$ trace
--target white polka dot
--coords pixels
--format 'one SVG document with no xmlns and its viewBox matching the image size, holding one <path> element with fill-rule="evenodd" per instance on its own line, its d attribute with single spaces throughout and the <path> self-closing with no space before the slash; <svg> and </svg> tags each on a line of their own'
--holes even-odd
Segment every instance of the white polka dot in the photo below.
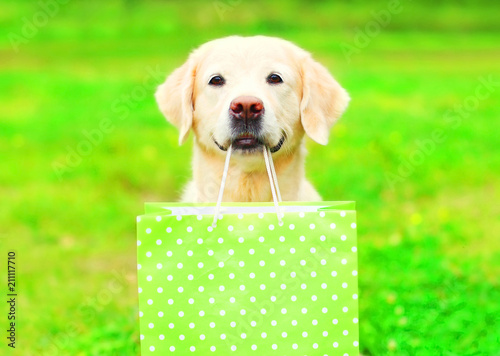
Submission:
<svg viewBox="0 0 500 356">
<path fill-rule="evenodd" d="M 296 277 L 296 274 L 293 270 L 290 274 L 291 277 L 294 278 Z"/>
<path fill-rule="evenodd" d="M 173 323 L 169 323 L 169 325 L 168 325 L 170 329 L 173 329 L 174 328 L 174 324 Z"/>
<path fill-rule="evenodd" d="M 332 294 L 332 300 L 337 300 L 338 298 L 338 296 L 334 294 L 333 296 Z"/>
<path fill-rule="evenodd" d="M 317 250 L 313 247 L 311 247 L 310 251 L 311 253 L 315 253 L 316 251 Z"/>
<path fill-rule="evenodd" d="M 302 243 L 303 242 L 305 241 L 305 236 L 300 236 L 299 239 Z"/>
<path fill-rule="evenodd" d="M 274 230 L 274 225 L 270 224 L 269 226 L 269 230 L 272 230 L 270 231 Z"/>
<path fill-rule="evenodd" d="M 167 301 L 169 305 L 171 305 L 175 302 L 174 301 L 173 299 L 168 299 L 168 301 Z"/>
<path fill-rule="evenodd" d="M 327 288 L 327 284 L 326 283 L 322 283 L 321 286 L 322 289 L 326 289 Z"/>
<path fill-rule="evenodd" d="M 265 261 L 261 260 L 259 263 L 260 266 L 265 266 Z"/>
<path fill-rule="evenodd" d="M 171 227 L 167 227 L 166 231 L 167 233 L 171 233 L 172 232 L 172 228 Z"/>
<path fill-rule="evenodd" d="M 336 271 L 332 271 L 331 274 L 332 277 L 336 277 L 337 276 L 337 272 Z"/>
<path fill-rule="evenodd" d="M 189 298 L 188 301 L 189 304 L 193 304 L 194 303 L 194 299 L 193 298 Z"/>
<path fill-rule="evenodd" d="M 353 294 L 352 297 L 354 299 L 358 299 L 358 295 L 357 294 Z"/>
<path fill-rule="evenodd" d="M 256 252 L 255 251 L 254 249 L 250 249 L 249 252 L 250 255 L 252 255 Z"/>
<path fill-rule="evenodd" d="M 255 321 L 251 321 L 250 325 L 253 327 L 257 326 L 256 325 L 256 322 Z"/>
<path fill-rule="evenodd" d="M 253 231 L 254 230 L 254 226 L 253 225 L 249 225 L 248 228 L 249 231 Z"/>
<path fill-rule="evenodd" d="M 244 267 L 245 264 L 244 261 L 241 261 L 238 263 L 240 267 Z"/>
<path fill-rule="evenodd" d="M 253 296 L 251 296 L 250 299 L 251 302 L 255 302 L 256 300 L 257 299 Z"/>
<path fill-rule="evenodd" d="M 158 239 L 156 242 L 157 245 L 161 245 L 162 244 L 162 240 Z"/>
<path fill-rule="evenodd" d="M 181 215 L 177 215 L 176 218 L 178 221 L 182 220 L 182 216 Z"/>
<path fill-rule="evenodd" d="M 344 330 L 343 333 L 343 335 L 347 336 L 348 334 L 348 330 Z"/>
<path fill-rule="evenodd" d="M 348 310 L 348 308 L 347 307 L 343 307 L 342 311 L 343 309 L 343 312 L 347 312 Z"/>
<path fill-rule="evenodd" d="M 283 291 L 284 290 L 286 289 L 286 284 L 281 284 L 280 287 Z"/>
<path fill-rule="evenodd" d="M 203 317 L 205 314 L 205 313 L 202 309 L 199 313 L 199 316 Z"/>
<path fill-rule="evenodd" d="M 312 325 L 315 325 L 315 327 L 318 323 L 319 322 L 315 319 L 312 320 Z"/>
<path fill-rule="evenodd" d="M 216 301 L 215 300 L 212 296 L 210 299 L 209 297 L 209 303 L 212 304 Z"/>
<path fill-rule="evenodd" d="M 194 352 L 196 350 L 195 346 L 191 346 L 190 349 L 191 352 Z"/>
<path fill-rule="evenodd" d="M 142 293 L 142 289 L 140 286 L 138 289 L 138 293 Z"/>
<path fill-rule="evenodd" d="M 342 282 L 342 287 L 345 288 L 349 287 L 348 286 L 348 284 L 344 282 L 343 284 Z"/>
<path fill-rule="evenodd" d="M 183 292 L 183 287 L 181 286 L 182 287 L 178 287 L 178 292 L 181 293 Z"/>
<path fill-rule="evenodd" d="M 341 217 L 345 217 L 346 215 L 345 211 L 341 211 L 340 214 Z"/>
<path fill-rule="evenodd" d="M 259 219 L 261 219 L 265 216 L 264 215 L 263 213 L 259 213 L 258 216 Z"/>
<path fill-rule="evenodd" d="M 320 237 L 320 241 L 325 241 L 326 239 L 325 235 L 321 235 Z"/>
<path fill-rule="evenodd" d="M 306 265 L 306 261 L 305 260 L 301 260 L 300 263 L 303 267 L 304 266 Z"/>
<path fill-rule="evenodd" d="M 189 257 L 193 256 L 193 251 L 192 250 L 188 250 L 187 253 L 187 254 Z"/>
<path fill-rule="evenodd" d="M 276 301 L 276 296 L 271 296 L 270 299 L 273 303 L 274 302 Z"/>
<path fill-rule="evenodd" d="M 271 278 L 275 278 L 276 277 L 276 273 L 275 272 L 271 272 L 270 275 Z"/>
<path fill-rule="evenodd" d="M 260 287 L 261 290 L 265 290 L 266 287 L 265 284 L 261 284 Z"/>
<path fill-rule="evenodd" d="M 189 328 L 193 329 L 195 326 L 195 324 L 193 323 L 189 323 Z"/>
<path fill-rule="evenodd" d="M 197 220 L 202 220 L 203 216 L 202 218 L 202 215 L 197 215 Z"/>
<path fill-rule="evenodd" d="M 311 230 L 315 229 L 315 224 L 310 224 L 310 226 L 309 226 Z"/>
<path fill-rule="evenodd" d="M 316 295 L 312 295 L 311 298 L 312 301 L 316 301 L 317 300 L 317 296 Z"/>
<path fill-rule="evenodd" d="M 207 229 L 208 232 L 212 232 L 213 231 L 213 227 L 212 226 L 208 226 Z"/>
<path fill-rule="evenodd" d="M 203 286 L 199 286 L 198 290 L 200 291 L 198 292 L 203 292 L 204 291 L 204 287 Z"/>
<path fill-rule="evenodd" d="M 270 248 L 269 252 L 270 254 L 274 254 L 275 253 L 275 249 L 274 248 Z"/>
<path fill-rule="evenodd" d="M 219 312 L 221 316 L 224 316 L 225 314 L 225 310 L 220 310 L 220 312 Z"/>
<path fill-rule="evenodd" d="M 225 334 L 221 334 L 220 337 L 223 341 L 224 340 L 226 339 L 226 335 Z"/>
<path fill-rule="evenodd" d="M 244 285 L 240 285 L 239 289 L 242 291 L 245 290 L 245 286 Z"/>
<path fill-rule="evenodd" d="M 356 223 L 352 223 L 351 226 L 351 228 L 355 229 L 356 227 Z"/>
<path fill-rule="evenodd" d="M 323 308 L 322 309 L 322 313 L 325 313 L 325 315 L 328 311 L 329 310 L 325 307 Z"/>
<path fill-rule="evenodd" d="M 338 342 L 334 342 L 333 345 L 334 348 L 337 348 L 338 346 Z"/>
<path fill-rule="evenodd" d="M 175 350 L 175 347 L 174 346 L 170 346 L 169 350 L 172 352 L 176 351 Z"/>
<path fill-rule="evenodd" d="M 158 287 L 157 290 L 158 293 L 162 293 L 163 292 L 163 288 L 162 287 Z"/>
<path fill-rule="evenodd" d="M 234 229 L 232 225 L 229 225 L 228 227 L 228 231 L 233 231 L 233 229 Z"/>
<path fill-rule="evenodd" d="M 141 221 L 141 217 L 139 216 L 137 216 L 136 219 L 137 222 L 140 222 Z"/>
<path fill-rule="evenodd" d="M 238 216 L 238 219 L 243 219 L 244 215 L 243 217 L 243 214 L 240 213 L 236 216 Z"/>
<path fill-rule="evenodd" d="M 278 346 L 276 345 L 278 344 L 272 344 L 272 349 L 275 350 L 276 350 Z"/>
<path fill-rule="evenodd" d="M 141 241 L 139 240 L 137 240 L 137 246 L 140 246 L 141 245 Z"/>
<path fill-rule="evenodd" d="M 301 311 L 304 315 L 305 314 L 307 313 L 307 308 L 302 308 Z"/>
<path fill-rule="evenodd" d="M 151 228 L 147 228 L 146 231 L 147 234 L 150 234 L 152 232 Z"/>
<path fill-rule="evenodd" d="M 139 271 L 142 267 L 142 265 L 140 264 L 139 265 L 138 263 L 137 268 Z"/>
<path fill-rule="evenodd" d="M 214 328 L 215 327 L 215 323 L 214 322 L 210 322 L 209 326 L 211 327 L 209 328 Z"/>
<path fill-rule="evenodd" d="M 353 346 L 358 347 L 359 343 L 358 341 L 354 341 L 353 344 Z"/>
<path fill-rule="evenodd" d="M 162 267 L 163 267 L 161 263 L 158 263 L 157 265 L 157 269 L 162 269 Z"/>
<path fill-rule="evenodd" d="M 344 241 L 347 239 L 346 235 L 341 235 L 341 240 Z"/>
<path fill-rule="evenodd" d="M 297 299 L 298 298 L 294 295 L 293 296 L 292 294 L 291 299 L 294 303 Z"/>
<path fill-rule="evenodd" d="M 320 212 L 319 215 L 321 217 L 325 217 L 325 212 Z"/>
<path fill-rule="evenodd" d="M 251 279 L 255 278 L 255 272 L 254 274 L 253 272 L 249 274 L 249 276 Z"/>
<path fill-rule="evenodd" d="M 256 350 L 257 349 L 257 345 L 253 344 L 251 347 L 252 350 Z"/>
<path fill-rule="evenodd" d="M 230 324 L 230 326 L 234 328 L 235 326 L 236 328 L 236 322 L 232 321 Z"/>
<path fill-rule="evenodd" d="M 259 236 L 259 240 L 258 238 L 259 242 L 262 242 L 260 243 L 264 242 L 265 239 L 262 235 L 260 238 Z"/>
<path fill-rule="evenodd" d="M 147 257 L 151 257 L 152 255 L 152 254 L 149 250 L 146 254 Z"/>
<path fill-rule="evenodd" d="M 181 245 L 183 241 L 181 240 L 183 239 L 178 239 L 177 242 L 178 245 Z"/>
<path fill-rule="evenodd" d="M 224 240 L 221 236 L 219 239 L 218 237 L 218 243 L 221 244 L 225 241 Z"/>
<path fill-rule="evenodd" d="M 239 237 L 238 240 L 239 243 L 243 243 L 244 242 L 244 238 L 243 237 Z"/>
<path fill-rule="evenodd" d="M 296 320 L 292 320 L 291 323 L 294 327 L 295 326 L 297 325 L 297 321 Z"/>
<path fill-rule="evenodd" d="M 267 309 L 263 308 L 260 310 L 261 314 L 264 314 L 262 315 L 266 314 L 266 310 Z"/>
<path fill-rule="evenodd" d="M 160 334 L 159 337 L 160 340 L 164 340 L 165 338 L 166 337 L 162 334 Z"/>
<path fill-rule="evenodd" d="M 287 309 L 286 308 L 282 308 L 281 311 L 282 314 L 286 314 L 287 313 Z"/>
<path fill-rule="evenodd" d="M 166 255 L 169 257 L 173 256 L 172 255 L 172 251 L 167 251 Z"/>
<path fill-rule="evenodd" d="M 154 329 L 154 324 L 153 323 L 149 323 L 148 326 L 148 327 L 152 329 L 153 327 Z"/>
<path fill-rule="evenodd" d="M 294 230 L 295 229 L 295 225 L 294 224 L 290 224 L 289 227 L 290 230 Z"/>
<path fill-rule="evenodd" d="M 148 275 L 146 279 L 148 280 L 146 281 L 151 281 L 152 280 L 152 276 L 150 275 Z"/>
<path fill-rule="evenodd" d="M 306 215 L 305 214 L 304 212 L 300 212 L 299 215 L 300 218 L 302 218 Z"/>
<path fill-rule="evenodd" d="M 353 318 L 353 323 L 356 323 L 354 324 L 358 323 L 358 319 L 357 318 Z"/>
<path fill-rule="evenodd" d="M 178 263 L 177 266 L 178 269 L 182 269 L 183 268 L 183 264 L 182 263 Z"/>
<path fill-rule="evenodd" d="M 302 334 L 302 335 L 304 338 L 308 336 L 308 334 L 305 330 Z"/>
<path fill-rule="evenodd" d="M 141 311 L 139 311 L 139 316 L 142 317 L 143 317 L 143 312 Z"/>
<path fill-rule="evenodd" d="M 211 346 L 210 349 L 213 353 L 214 352 L 216 351 L 216 347 L 215 346 Z"/>
<path fill-rule="evenodd" d="M 155 347 L 154 346 L 150 346 L 149 350 L 152 352 L 155 351 Z"/>
<path fill-rule="evenodd" d="M 198 244 L 203 244 L 203 239 L 202 238 L 198 238 L 197 241 Z"/>
<path fill-rule="evenodd" d="M 226 288 L 222 285 L 219 286 L 219 291 L 223 292 L 225 289 Z"/>
<path fill-rule="evenodd" d="M 336 252 L 336 248 L 335 247 L 331 247 L 331 252 L 334 253 Z"/>
<path fill-rule="evenodd" d="M 293 349 L 297 349 L 298 348 L 298 344 L 294 343 L 292 346 Z"/>
<path fill-rule="evenodd" d="M 221 260 L 218 264 L 218 265 L 220 268 L 224 267 L 224 262 L 222 261 Z"/>
<path fill-rule="evenodd" d="M 187 232 L 192 232 L 193 230 L 194 229 L 190 226 L 187 227 Z"/>
<path fill-rule="evenodd" d="M 236 351 L 237 347 L 234 345 L 231 346 L 231 351 Z"/>
<path fill-rule="evenodd" d="M 200 335 L 200 340 L 205 340 L 205 335 L 203 334 Z"/>
<path fill-rule="evenodd" d="M 246 335 L 247 334 L 243 333 L 239 336 L 243 339 L 247 338 L 246 337 Z"/>
<path fill-rule="evenodd" d="M 326 265 L 327 261 L 324 259 L 323 259 L 320 261 L 321 265 Z"/>
<path fill-rule="evenodd" d="M 279 239 L 280 242 L 284 242 L 285 241 L 285 237 L 284 236 L 280 236 Z"/>
<path fill-rule="evenodd" d="M 268 333 L 265 332 L 261 333 L 261 337 L 264 338 L 268 337 L 267 336 L 267 334 Z"/>
<path fill-rule="evenodd" d="M 291 249 L 290 247 L 290 253 L 293 254 L 297 251 L 294 250 L 296 249 L 292 247 Z"/>
<path fill-rule="evenodd" d="M 198 268 L 203 268 L 204 264 L 201 262 L 198 263 Z"/>
<path fill-rule="evenodd" d="M 230 273 L 229 276 L 230 279 L 234 279 L 235 277 L 234 273 Z"/>
</svg>

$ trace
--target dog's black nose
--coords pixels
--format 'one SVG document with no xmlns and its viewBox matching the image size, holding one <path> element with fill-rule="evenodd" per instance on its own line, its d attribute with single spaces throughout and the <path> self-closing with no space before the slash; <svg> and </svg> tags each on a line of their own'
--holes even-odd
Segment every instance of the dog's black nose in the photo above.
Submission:
<svg viewBox="0 0 500 356">
<path fill-rule="evenodd" d="M 232 101 L 230 105 L 230 112 L 232 116 L 236 119 L 240 119 L 246 122 L 248 121 L 260 119 L 264 111 L 264 106 L 262 101 L 256 97 L 252 96 L 240 96 Z"/>
</svg>

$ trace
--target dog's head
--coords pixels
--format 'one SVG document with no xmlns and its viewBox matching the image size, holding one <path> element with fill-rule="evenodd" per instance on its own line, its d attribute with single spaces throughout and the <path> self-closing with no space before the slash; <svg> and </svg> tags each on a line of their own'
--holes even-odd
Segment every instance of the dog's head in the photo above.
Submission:
<svg viewBox="0 0 500 356">
<path fill-rule="evenodd" d="M 283 152 L 298 147 L 305 133 L 319 144 L 327 144 L 330 128 L 343 112 L 349 101 L 349 96 L 324 67 L 312 59 L 310 54 L 289 42 L 280 39 L 261 36 L 249 37 L 232 36 L 206 43 L 192 53 L 185 64 L 176 70 L 159 86 L 155 95 L 161 111 L 180 131 L 179 143 L 183 143 L 192 129 L 195 133 L 197 143 L 207 151 L 224 152 L 232 143 L 234 152 L 247 155 L 260 152 L 263 145 L 269 146 L 272 152 Z"/>
</svg>

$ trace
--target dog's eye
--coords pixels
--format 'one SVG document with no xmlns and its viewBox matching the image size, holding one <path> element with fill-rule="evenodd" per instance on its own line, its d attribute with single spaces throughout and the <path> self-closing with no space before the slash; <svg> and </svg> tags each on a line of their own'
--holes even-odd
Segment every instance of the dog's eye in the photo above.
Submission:
<svg viewBox="0 0 500 356">
<path fill-rule="evenodd" d="M 211 78 L 209 82 L 209 85 L 218 86 L 222 86 L 225 82 L 223 77 L 218 75 L 216 75 Z"/>
<path fill-rule="evenodd" d="M 280 75 L 279 75 L 275 73 L 271 73 L 267 78 L 267 82 L 270 84 L 276 84 L 283 83 L 283 80 Z"/>
</svg>

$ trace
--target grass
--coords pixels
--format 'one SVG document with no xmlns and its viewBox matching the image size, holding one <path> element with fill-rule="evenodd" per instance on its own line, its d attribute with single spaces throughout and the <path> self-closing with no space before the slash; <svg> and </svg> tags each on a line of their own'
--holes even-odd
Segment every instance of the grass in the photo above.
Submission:
<svg viewBox="0 0 500 356">
<path fill-rule="evenodd" d="M 298 2 L 243 2 L 228 7 L 221 20 L 211 2 L 110 1 L 103 4 L 75 1 L 60 6 L 59 12 L 15 53 L 6 35 L 0 39 L 0 98 L 3 108 L 0 120 L 0 242 L 3 250 L 18 250 L 19 311 L 19 355 L 138 355 L 139 335 L 135 272 L 135 216 L 141 212 L 143 201 L 174 201 L 190 173 L 185 156 L 191 156 L 190 143 L 177 148 L 177 132 L 163 120 L 152 97 L 155 85 L 184 60 L 191 49 L 209 39 L 231 34 L 269 34 L 287 38 L 307 49 L 332 70 L 353 98 L 350 108 L 332 132 L 331 144 L 323 148 L 308 141 L 307 175 L 327 200 L 357 200 L 359 233 L 361 350 L 364 355 L 500 355 L 500 293 L 499 186 L 500 157 L 498 153 L 499 86 L 457 125 L 447 118 L 447 111 L 470 100 L 483 77 L 500 81 L 498 36 L 500 29 L 493 3 L 464 1 L 459 7 L 447 2 L 401 3 L 404 10 L 348 62 L 339 44 L 352 43 L 357 30 L 372 20 L 372 12 L 387 8 L 387 2 L 336 4 L 324 1 Z M 107 117 L 113 127 L 78 165 L 69 168 L 60 178 L 53 168 L 54 162 L 64 162 L 68 153 Z M 0 5 L 2 34 L 19 33 L 25 16 L 30 20 L 40 5 L 25 1 Z M 444 130 L 445 139 L 425 154 L 420 164 L 412 166 L 412 173 L 392 186 L 386 178 L 419 150 L 418 142 L 429 140 L 436 129 Z M 163 75 L 151 77 L 148 68 L 160 71 Z M 123 96 L 144 93 L 129 101 Z"/>
</svg>

